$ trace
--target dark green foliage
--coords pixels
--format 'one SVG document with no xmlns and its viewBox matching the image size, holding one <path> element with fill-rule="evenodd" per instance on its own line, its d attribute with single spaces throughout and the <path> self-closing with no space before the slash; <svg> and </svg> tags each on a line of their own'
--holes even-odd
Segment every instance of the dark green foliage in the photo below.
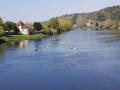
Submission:
<svg viewBox="0 0 120 90">
<path fill-rule="evenodd" d="M 1 17 L 0 19 L 0 36 L 2 34 L 3 26 L 3 21 Z"/>
<path fill-rule="evenodd" d="M 3 22 L 2 18 L 1 17 L 0 20 L 0 26 Z"/>
<path fill-rule="evenodd" d="M 18 29 L 16 25 L 16 23 L 9 21 L 8 21 L 4 23 L 3 28 L 4 31 L 8 31 L 13 30 L 18 31 Z"/>
<path fill-rule="evenodd" d="M 105 21 L 105 16 L 102 14 L 98 14 L 97 19 L 97 21 Z"/>
<path fill-rule="evenodd" d="M 77 17 L 78 19 L 78 14 L 76 14 L 78 13 L 74 14 L 72 19 L 71 20 L 72 25 L 75 25 L 76 23 Z"/>
<path fill-rule="evenodd" d="M 95 26 L 98 26 L 98 23 L 96 22 Z"/>
<path fill-rule="evenodd" d="M 34 22 L 34 24 L 33 25 L 36 30 L 37 31 L 43 30 L 41 29 L 43 28 L 40 22 Z"/>
<path fill-rule="evenodd" d="M 16 25 L 16 23 L 12 23 L 12 30 L 16 31 L 15 32 L 15 34 L 18 34 L 19 30 Z"/>
</svg>

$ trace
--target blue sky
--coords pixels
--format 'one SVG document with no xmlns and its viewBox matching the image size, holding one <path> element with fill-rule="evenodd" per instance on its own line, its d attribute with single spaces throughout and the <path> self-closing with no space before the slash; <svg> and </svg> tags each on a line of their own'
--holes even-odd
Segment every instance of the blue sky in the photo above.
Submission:
<svg viewBox="0 0 120 90">
<path fill-rule="evenodd" d="M 22 22 L 26 22 L 43 21 L 48 20 L 53 17 L 60 16 L 66 14 L 77 13 L 90 12 L 102 9 L 103 8 L 116 5 L 120 5 L 120 0 L 0 0 L 0 18 L 1 16 L 4 21 L 11 21 L 18 22 L 20 20 L 24 21 Z"/>
</svg>

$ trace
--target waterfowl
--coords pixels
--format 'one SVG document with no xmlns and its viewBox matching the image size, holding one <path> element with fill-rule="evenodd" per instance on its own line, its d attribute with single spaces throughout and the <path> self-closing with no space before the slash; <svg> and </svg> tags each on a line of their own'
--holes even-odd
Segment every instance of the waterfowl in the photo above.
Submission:
<svg viewBox="0 0 120 90">
<path fill-rule="evenodd" d="M 76 47 L 70 47 L 70 49 L 76 49 Z"/>
<path fill-rule="evenodd" d="M 34 51 L 37 51 L 37 48 L 35 46 Z"/>
<path fill-rule="evenodd" d="M 43 45 L 39 45 L 39 49 L 41 46 Z"/>
</svg>

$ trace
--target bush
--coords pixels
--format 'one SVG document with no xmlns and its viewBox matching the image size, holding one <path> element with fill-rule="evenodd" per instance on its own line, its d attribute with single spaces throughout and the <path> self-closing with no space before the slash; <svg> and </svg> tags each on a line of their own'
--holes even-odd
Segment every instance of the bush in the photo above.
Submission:
<svg viewBox="0 0 120 90">
<path fill-rule="evenodd" d="M 58 30 L 59 28 L 59 23 L 57 18 L 51 18 L 48 24 L 48 27 L 51 28 Z"/>
<path fill-rule="evenodd" d="M 33 25 L 37 32 L 38 31 L 39 31 L 43 28 L 40 22 L 34 22 L 34 24 Z"/>
<path fill-rule="evenodd" d="M 66 31 L 72 29 L 72 25 L 69 21 L 62 19 L 57 20 L 59 21 L 59 27 L 61 31 Z"/>
<path fill-rule="evenodd" d="M 44 23 L 43 28 L 45 34 L 50 34 L 51 33 L 50 29 L 46 23 L 45 25 Z"/>
</svg>

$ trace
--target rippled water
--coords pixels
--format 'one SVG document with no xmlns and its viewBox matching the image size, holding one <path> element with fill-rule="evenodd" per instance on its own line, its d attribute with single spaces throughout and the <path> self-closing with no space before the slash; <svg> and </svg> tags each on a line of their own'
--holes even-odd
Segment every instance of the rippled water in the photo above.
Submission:
<svg viewBox="0 0 120 90">
<path fill-rule="evenodd" d="M 84 29 L 76 28 L 71 31 L 57 36 L 53 36 L 49 38 L 35 41 L 27 41 L 29 40 L 22 41 L 18 43 L 13 43 L 9 45 L 4 44 L 0 46 L 0 90 L 120 90 L 120 32 L 116 31 L 107 30 L 101 31 L 95 31 L 93 28 L 91 32 L 90 30 L 92 29 Z M 33 51 L 34 47 L 38 47 L 38 51 L 36 52 Z"/>
</svg>

